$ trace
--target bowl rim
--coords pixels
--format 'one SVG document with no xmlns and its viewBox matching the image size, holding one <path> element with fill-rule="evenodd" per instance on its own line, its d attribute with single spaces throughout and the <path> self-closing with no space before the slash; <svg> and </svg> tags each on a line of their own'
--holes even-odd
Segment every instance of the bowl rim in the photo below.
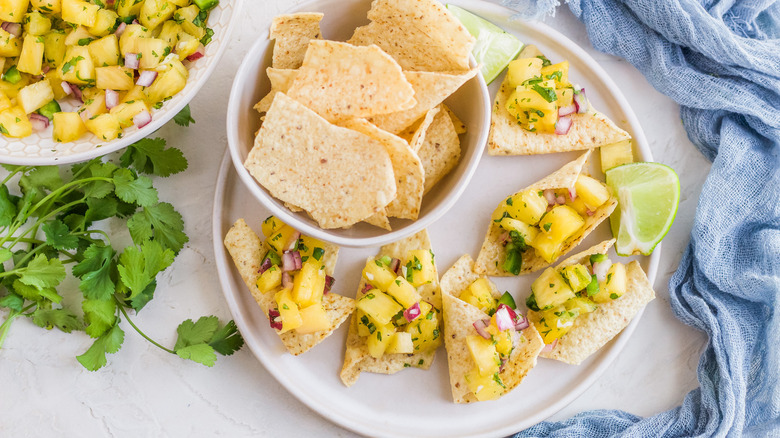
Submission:
<svg viewBox="0 0 780 438">
<path fill-rule="evenodd" d="M 245 157 L 242 157 L 238 121 L 242 109 L 239 104 L 240 98 L 244 91 L 244 85 L 257 78 L 249 78 L 250 70 L 261 57 L 261 53 L 272 41 L 267 38 L 261 38 L 256 41 L 244 57 L 238 69 L 231 88 L 226 116 L 228 148 L 233 165 L 241 181 L 257 200 L 281 220 L 306 235 L 344 247 L 359 248 L 382 246 L 412 235 L 433 224 L 453 207 L 468 186 L 484 153 L 490 128 L 492 101 L 486 83 L 479 70 L 469 81 L 477 79 L 482 105 L 482 129 L 477 133 L 474 144 L 477 151 L 471 155 L 465 165 L 465 171 L 452 190 L 446 194 L 443 200 L 425 215 L 402 227 L 372 237 L 351 237 L 339 235 L 333 232 L 341 229 L 323 229 L 300 219 L 288 209 L 280 206 L 270 194 L 266 192 L 243 165 Z M 304 11 L 313 4 L 323 0 L 310 0 L 304 3 L 291 7 L 280 14 L 285 14 Z M 472 68 L 478 66 L 474 58 L 470 53 L 470 61 Z"/>
<path fill-rule="evenodd" d="M 237 22 L 242 16 L 244 0 L 226 0 L 234 4 L 234 11 L 224 32 L 224 44 L 220 45 L 210 64 L 206 68 L 202 79 L 194 83 L 192 88 L 185 97 L 178 102 L 162 111 L 162 116 L 142 128 L 131 134 L 104 144 L 98 145 L 87 151 L 64 155 L 55 155 L 47 157 L 1 156 L 0 163 L 12 165 L 39 166 L 48 165 L 63 165 L 83 162 L 112 153 L 125 148 L 134 143 L 150 136 L 167 123 L 186 106 L 190 103 L 209 79 L 219 64 L 221 59 L 230 43 L 230 39 Z"/>
</svg>

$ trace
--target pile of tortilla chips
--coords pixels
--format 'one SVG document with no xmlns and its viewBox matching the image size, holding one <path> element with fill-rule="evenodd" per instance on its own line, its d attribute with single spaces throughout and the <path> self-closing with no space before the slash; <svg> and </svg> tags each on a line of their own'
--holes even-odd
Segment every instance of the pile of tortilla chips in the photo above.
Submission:
<svg viewBox="0 0 780 438">
<path fill-rule="evenodd" d="M 266 70 L 272 90 L 254 107 L 262 114 L 262 125 L 244 165 L 262 186 L 293 211 L 304 211 L 323 228 L 344 228 L 363 221 L 390 231 L 389 217 L 414 220 L 419 216 L 423 196 L 457 165 L 461 154 L 459 134 L 465 132 L 465 125 L 443 104 L 444 100 L 475 75 L 478 69 L 469 67 L 469 55 L 475 40 L 441 3 L 434 0 L 375 0 L 368 14 L 370 24 L 358 28 L 347 42 L 322 40 L 319 24 L 323 17 L 321 13 L 302 13 L 278 16 L 272 22 L 270 37 L 274 42 L 272 66 Z"/>
</svg>

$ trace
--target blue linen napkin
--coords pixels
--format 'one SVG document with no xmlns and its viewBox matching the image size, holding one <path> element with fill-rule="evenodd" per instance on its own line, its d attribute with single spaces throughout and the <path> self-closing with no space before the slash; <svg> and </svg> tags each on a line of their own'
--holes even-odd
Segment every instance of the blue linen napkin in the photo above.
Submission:
<svg viewBox="0 0 780 438">
<path fill-rule="evenodd" d="M 780 38 L 780 2 L 766 0 L 569 0 L 568 6 L 585 25 L 595 49 L 624 58 L 644 74 L 651 84 L 681 105 L 681 117 L 690 139 L 713 163 L 699 201 L 688 248 L 669 284 L 672 310 L 681 321 L 707 333 L 710 339 L 698 365 L 699 388 L 689 393 L 680 407 L 646 418 L 615 410 L 587 411 L 561 423 L 544 422 L 519 433 L 514 437 L 633 436 L 641 437 L 718 436 L 780 436 L 780 315 L 776 308 L 780 294 Z M 504 4 L 520 12 L 524 18 L 537 18 L 554 11 L 558 0 L 503 0 Z"/>
</svg>

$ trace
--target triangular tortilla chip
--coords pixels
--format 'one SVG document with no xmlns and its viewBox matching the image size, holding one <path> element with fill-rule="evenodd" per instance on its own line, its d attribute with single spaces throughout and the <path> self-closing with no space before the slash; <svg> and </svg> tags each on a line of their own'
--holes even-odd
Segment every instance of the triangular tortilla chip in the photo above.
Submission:
<svg viewBox="0 0 780 438">
<path fill-rule="evenodd" d="M 457 115 L 446 105 L 442 104 L 442 106 L 447 112 L 450 117 L 455 128 L 456 134 L 463 134 L 467 132 L 467 127 Z"/>
<path fill-rule="evenodd" d="M 398 64 L 377 46 L 360 47 L 340 42 L 321 40 L 312 40 L 301 67 L 295 79 L 286 94 L 331 121 L 390 113 L 410 109 L 416 105 L 413 87 L 407 80 Z"/>
<path fill-rule="evenodd" d="M 396 59 L 405 70 L 430 71 L 456 71 L 469 69 L 469 56 L 475 40 L 460 22 L 446 8 L 442 3 L 434 0 L 375 0 L 368 14 L 371 23 L 356 29 L 349 43 L 357 45 L 365 45 L 376 44 Z"/>
<path fill-rule="evenodd" d="M 274 304 L 274 292 L 262 294 L 257 288 L 256 284 L 259 274 L 260 266 L 268 250 L 261 239 L 247 224 L 243 219 L 238 219 L 225 236 L 224 243 L 233 260 L 238 271 L 252 295 L 266 316 Z M 294 331 L 289 331 L 279 335 L 282 342 L 289 352 L 294 355 L 302 354 L 318 344 L 338 328 L 355 309 L 355 303 L 353 299 L 332 293 L 323 296 L 323 305 L 331 322 L 330 327 L 326 330 L 308 334 L 299 334 Z M 325 253 L 323 261 L 327 275 L 332 275 L 334 271 L 339 247 L 325 243 Z M 268 330 L 274 330 L 269 325 Z"/>
<path fill-rule="evenodd" d="M 319 23 L 324 15 L 320 13 L 296 13 L 298 14 L 280 15 L 274 17 L 270 30 L 270 39 L 275 40 L 273 52 L 272 67 L 280 69 L 296 69 L 300 67 L 307 49 L 309 41 L 313 39 L 320 39 L 321 35 Z"/>
<path fill-rule="evenodd" d="M 475 271 L 492 276 L 510 276 L 513 275 L 502 268 L 505 260 L 505 250 L 500 238 L 503 231 L 495 222 L 491 221 L 487 233 L 475 265 Z M 541 180 L 519 191 L 518 193 L 529 189 L 541 190 L 573 187 L 590 154 L 589 150 L 577 159 L 567 164 L 557 171 Z M 617 199 L 613 195 L 591 215 L 585 218 L 585 222 L 580 231 L 565 242 L 560 252 L 561 256 L 569 252 L 590 234 L 603 220 L 607 219 L 617 205 Z M 535 253 L 534 248 L 530 248 L 522 254 L 522 266 L 519 275 L 530 273 L 543 269 L 555 262 L 549 263 Z"/>
<path fill-rule="evenodd" d="M 412 108 L 402 111 L 370 117 L 370 121 L 380 128 L 393 133 L 399 133 L 422 117 L 432 108 L 436 107 L 457 90 L 467 81 L 476 75 L 478 67 L 465 72 L 453 73 L 419 72 L 405 71 L 404 75 L 414 90 L 414 97 L 417 103 Z"/>
<path fill-rule="evenodd" d="M 361 372 L 368 372 L 384 374 L 393 374 L 406 368 L 413 367 L 429 370 L 435 356 L 435 350 L 423 353 L 407 354 L 386 354 L 377 359 L 370 355 L 363 339 L 357 333 L 357 320 L 354 315 L 351 319 L 347 338 L 344 363 L 340 375 L 342 382 L 348 387 L 353 385 L 358 379 Z M 404 261 L 409 251 L 419 249 L 432 249 L 427 231 L 424 229 L 416 234 L 400 241 L 382 247 L 378 253 L 379 257 L 387 255 Z M 440 288 L 438 280 L 438 272 L 435 275 L 436 281 L 419 287 L 418 290 L 423 300 L 427 301 L 441 311 L 442 306 Z M 358 289 L 356 300 L 362 297 L 365 280 L 361 279 Z"/>
<path fill-rule="evenodd" d="M 421 136 L 415 139 L 413 147 L 417 153 L 425 171 L 424 184 L 424 193 L 428 193 L 435 185 L 455 167 L 459 161 L 461 153 L 460 140 L 448 112 L 442 109 L 443 105 L 440 105 L 436 114 Z"/>
<path fill-rule="evenodd" d="M 476 307 L 459 299 L 460 293 L 481 276 L 473 271 L 473 261 L 469 255 L 464 255 L 442 276 L 441 287 L 444 310 L 444 330 L 452 395 L 455 403 L 468 403 L 478 401 L 469 388 L 464 376 L 475 367 L 466 342 L 468 336 L 476 334 L 473 323 L 479 320 L 490 318 L 487 314 Z M 537 357 L 544 346 L 542 339 L 535 327 L 531 325 L 526 329 L 521 331 L 523 342 L 514 348 L 508 361 L 499 375 L 506 386 L 505 394 L 519 385 L 531 369 L 536 365 Z M 493 292 L 496 299 L 500 297 L 498 290 L 494 288 Z"/>
<path fill-rule="evenodd" d="M 378 141 L 358 132 L 333 125 L 309 109 L 282 93 L 278 93 L 274 99 L 252 149 L 244 164 L 253 176 L 276 198 L 306 210 L 322 228 L 346 227 L 372 216 L 394 199 L 396 190 L 391 160 L 384 146 Z"/>
<path fill-rule="evenodd" d="M 266 71 L 268 77 L 271 85 L 271 89 L 268 94 L 261 99 L 254 107 L 254 109 L 261 113 L 267 112 L 270 107 L 274 97 L 279 92 L 286 93 L 297 75 L 297 70 L 289 69 L 279 69 L 268 67 Z"/>
<path fill-rule="evenodd" d="M 381 209 L 373 215 L 365 219 L 364 222 L 368 223 L 377 227 L 382 228 L 386 230 L 391 231 L 392 229 L 389 222 L 388 216 L 386 210 L 387 207 Z"/>
<path fill-rule="evenodd" d="M 396 181 L 396 198 L 385 208 L 387 216 L 416 220 L 419 214 L 423 194 L 424 182 L 424 170 L 419 158 L 404 139 L 378 128 L 364 119 L 350 119 L 339 124 L 367 135 L 381 142 L 386 148 L 391 160 Z"/>
<path fill-rule="evenodd" d="M 619 298 L 609 302 L 599 304 L 596 310 L 576 318 L 572 326 L 566 334 L 560 338 L 554 348 L 550 351 L 541 352 L 540 356 L 561 361 L 570 364 L 577 365 L 604 346 L 624 329 L 642 308 L 656 297 L 650 283 L 641 267 L 637 261 L 632 261 L 627 266 L 627 288 L 625 294 Z M 605 254 L 614 243 L 613 239 L 601 243 L 568 258 L 559 264 L 556 269 L 580 263 L 585 263 L 592 254 Z M 539 322 L 540 312 L 528 311 L 528 320 Z"/>
<path fill-rule="evenodd" d="M 529 155 L 590 149 L 632 138 L 629 134 L 615 125 L 611 120 L 591 107 L 587 113 L 576 113 L 569 116 L 572 120 L 572 125 L 567 135 L 558 135 L 554 133 L 539 133 L 527 131 L 520 126 L 512 115 L 506 110 L 506 103 L 513 90 L 505 79 L 496 95 L 488 142 L 488 154 L 493 155 Z"/>
</svg>

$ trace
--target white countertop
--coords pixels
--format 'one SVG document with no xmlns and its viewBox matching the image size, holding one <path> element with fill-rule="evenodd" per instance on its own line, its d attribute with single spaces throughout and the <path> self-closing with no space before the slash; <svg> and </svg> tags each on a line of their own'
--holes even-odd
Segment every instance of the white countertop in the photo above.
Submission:
<svg viewBox="0 0 780 438">
<path fill-rule="evenodd" d="M 46 331 L 23 319 L 15 321 L 0 353 L 0 436 L 231 436 L 353 436 L 306 407 L 279 385 L 246 347 L 229 358 L 220 356 L 213 369 L 181 359 L 152 346 L 123 322 L 125 341 L 119 353 L 108 356 L 108 366 L 96 372 L 88 372 L 74 359 L 91 345 L 92 340 L 82 333 L 65 334 L 56 330 Z M 640 73 L 623 60 L 594 51 L 583 27 L 566 8 L 559 8 L 557 16 L 546 21 L 582 47 L 605 68 L 627 98 L 640 121 L 656 160 L 674 168 L 681 178 L 682 196 L 676 222 L 664 241 L 662 260 L 654 286 L 658 298 L 649 304 L 632 338 L 616 361 L 583 395 L 550 419 L 561 420 L 588 409 L 621 409 L 644 417 L 678 406 L 689 391 L 697 387 L 696 367 L 707 336 L 679 322 L 670 309 L 668 283 L 687 244 L 700 190 L 711 165 L 688 140 L 675 103 L 652 88 Z M 226 146 L 225 114 L 231 81 L 242 58 L 256 38 L 266 38 L 271 17 L 302 1 L 268 0 L 247 0 L 243 16 L 221 65 L 190 106 L 197 123 L 187 129 L 170 124 L 156 133 L 183 150 L 191 165 L 185 173 L 155 182 L 162 200 L 172 202 L 183 215 L 190 240 L 171 267 L 159 277 L 156 297 L 134 320 L 150 337 L 170 347 L 175 342 L 177 325 L 185 319 L 215 314 L 224 322 L 231 319 L 217 277 L 212 247 L 211 209 L 217 171 Z"/>
</svg>

